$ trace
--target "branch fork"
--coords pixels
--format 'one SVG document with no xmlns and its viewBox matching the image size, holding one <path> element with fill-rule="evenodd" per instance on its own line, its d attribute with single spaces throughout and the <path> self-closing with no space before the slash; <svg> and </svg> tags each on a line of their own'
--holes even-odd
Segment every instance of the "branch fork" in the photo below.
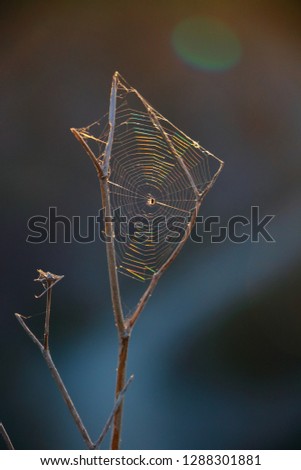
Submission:
<svg viewBox="0 0 301 470">
<path fill-rule="evenodd" d="M 105 210 L 105 215 L 109 221 L 105 223 L 106 249 L 112 303 L 115 323 L 119 341 L 119 349 L 115 393 L 115 401 L 113 409 L 104 427 L 97 440 L 93 442 L 88 433 L 52 360 L 49 347 L 51 298 L 53 286 L 64 277 L 56 275 L 38 269 L 39 277 L 35 280 L 42 283 L 43 292 L 35 297 L 39 298 L 46 294 L 46 312 L 44 328 L 44 337 L 43 344 L 39 341 L 26 324 L 26 317 L 16 313 L 17 319 L 30 338 L 39 348 L 71 414 L 78 429 L 89 449 L 95 449 L 99 446 L 107 432 L 113 422 L 111 449 L 120 449 L 124 394 L 133 379 L 132 375 L 126 382 L 126 370 L 129 344 L 132 330 L 150 298 L 162 275 L 176 258 L 190 235 L 195 223 L 198 212 L 204 197 L 213 185 L 223 166 L 223 162 L 219 158 L 220 167 L 202 193 L 199 192 L 192 176 L 181 155 L 179 155 L 172 141 L 160 122 L 159 115 L 145 99 L 134 89 L 128 86 L 119 73 L 115 72 L 112 83 L 109 112 L 109 131 L 102 158 L 97 157 L 86 142 L 87 134 L 81 129 L 70 128 L 71 132 L 80 143 L 89 157 L 96 171 L 101 191 L 102 205 Z M 154 126 L 159 129 L 169 150 L 179 162 L 195 194 L 195 206 L 191 213 L 190 221 L 187 226 L 183 237 L 169 257 L 153 275 L 148 286 L 139 301 L 134 311 L 129 318 L 125 318 L 122 307 L 116 259 L 114 228 L 112 220 L 109 180 L 110 164 L 115 128 L 117 92 L 119 86 L 128 91 L 135 92 L 138 97 L 144 105 Z M 0 431 L 4 439 L 8 443 L 4 430 L 0 427 Z"/>
<path fill-rule="evenodd" d="M 44 289 L 42 293 L 34 297 L 39 298 L 47 293 L 46 306 L 46 313 L 44 327 L 44 339 L 43 343 L 39 340 L 31 330 L 26 323 L 27 317 L 18 313 L 14 314 L 24 330 L 33 342 L 39 349 L 62 396 L 84 441 L 89 449 L 93 450 L 99 447 L 109 429 L 116 413 L 123 399 L 125 393 L 129 385 L 134 378 L 132 374 L 120 391 L 117 397 L 112 411 L 101 433 L 95 442 L 93 442 L 73 402 L 55 365 L 51 355 L 49 346 L 50 324 L 51 303 L 52 291 L 55 284 L 65 277 L 57 275 L 38 269 L 39 277 L 34 281 L 41 282 Z M 1 422 L 0 427 L 0 432 L 8 447 L 12 448 L 9 443 L 9 439 L 4 427 Z"/>
<path fill-rule="evenodd" d="M 144 105 L 154 126 L 159 129 L 170 151 L 178 160 L 195 194 L 196 204 L 191 216 L 190 222 L 181 241 L 158 271 L 154 273 L 148 286 L 138 302 L 135 310 L 129 318 L 125 319 L 122 308 L 116 260 L 116 256 L 114 240 L 114 228 L 112 222 L 108 222 L 105 227 L 105 232 L 109 240 L 106 244 L 108 266 L 110 281 L 111 295 L 115 321 L 119 338 L 119 349 L 115 396 L 117 398 L 125 383 L 127 356 L 130 337 L 133 327 L 144 309 L 162 275 L 176 258 L 190 235 L 196 220 L 197 215 L 203 199 L 205 195 L 210 189 L 222 168 L 223 164 L 219 159 L 221 166 L 204 193 L 200 194 L 194 180 L 181 155 L 179 155 L 167 133 L 162 126 L 157 116 L 157 112 L 152 107 L 134 88 L 127 88 L 126 83 L 119 73 L 115 72 L 112 83 L 109 112 L 109 133 L 103 156 L 102 162 L 95 155 L 84 139 L 87 135 L 80 129 L 70 128 L 71 132 L 82 145 L 96 169 L 102 197 L 102 204 L 105 209 L 105 215 L 112 221 L 111 205 L 110 201 L 109 178 L 110 161 L 113 144 L 115 125 L 117 92 L 118 86 L 136 93 L 139 98 Z M 111 449 L 119 449 L 120 444 L 123 401 L 115 413 L 111 445 Z"/>
</svg>

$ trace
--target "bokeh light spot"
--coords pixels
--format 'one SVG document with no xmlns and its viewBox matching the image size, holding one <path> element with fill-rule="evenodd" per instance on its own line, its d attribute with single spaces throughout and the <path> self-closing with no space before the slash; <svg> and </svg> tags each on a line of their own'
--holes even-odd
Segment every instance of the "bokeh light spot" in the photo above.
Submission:
<svg viewBox="0 0 301 470">
<path fill-rule="evenodd" d="M 181 21 L 174 29 L 171 40 L 174 48 L 178 56 L 185 62 L 199 69 L 213 71 L 220 71 L 228 69 L 235 65 L 240 60 L 242 49 L 239 39 L 230 27 L 219 19 L 212 17 L 192 17 Z"/>
</svg>

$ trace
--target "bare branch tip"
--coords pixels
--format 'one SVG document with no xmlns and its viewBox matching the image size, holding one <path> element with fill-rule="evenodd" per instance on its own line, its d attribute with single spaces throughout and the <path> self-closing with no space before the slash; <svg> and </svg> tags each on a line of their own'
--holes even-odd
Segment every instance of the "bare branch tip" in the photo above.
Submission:
<svg viewBox="0 0 301 470">
<path fill-rule="evenodd" d="M 79 134 L 77 129 L 72 127 L 73 128 L 70 128 L 71 133 L 76 137 L 79 135 L 77 134 Z"/>
<path fill-rule="evenodd" d="M 125 386 L 122 392 L 120 393 L 124 393 L 126 392 L 129 385 L 133 382 L 134 378 L 134 374 L 131 374 L 128 380 L 127 381 Z"/>
<path fill-rule="evenodd" d="M 26 316 L 19 313 L 15 313 L 15 317 L 18 319 L 21 318 L 22 319 L 26 319 Z"/>
<path fill-rule="evenodd" d="M 18 321 L 22 324 L 25 324 L 25 320 L 27 320 L 31 317 L 30 316 L 28 317 L 25 315 L 19 313 L 15 313 L 15 316 Z"/>
</svg>

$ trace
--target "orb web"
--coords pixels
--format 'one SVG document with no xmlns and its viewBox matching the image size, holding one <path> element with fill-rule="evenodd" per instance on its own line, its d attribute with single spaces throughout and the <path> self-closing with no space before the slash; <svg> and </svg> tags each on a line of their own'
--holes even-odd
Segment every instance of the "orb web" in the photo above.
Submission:
<svg viewBox="0 0 301 470">
<path fill-rule="evenodd" d="M 203 198 L 214 182 L 222 167 L 223 162 L 206 150 L 171 123 L 151 106 L 144 98 L 119 75 L 116 100 L 114 134 L 110 160 L 109 179 L 111 208 L 114 216 L 115 244 L 118 271 L 137 280 L 144 281 L 151 278 L 169 258 L 175 248 L 175 244 L 180 243 L 198 199 Z M 110 129 L 108 112 L 103 118 L 84 128 L 77 129 L 102 164 Z"/>
</svg>

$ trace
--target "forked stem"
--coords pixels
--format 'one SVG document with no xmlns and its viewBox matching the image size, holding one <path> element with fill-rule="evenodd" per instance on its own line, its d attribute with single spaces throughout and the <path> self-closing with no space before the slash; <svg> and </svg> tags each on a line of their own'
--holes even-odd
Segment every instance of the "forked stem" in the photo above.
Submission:
<svg viewBox="0 0 301 470">
<path fill-rule="evenodd" d="M 89 449 L 93 449 L 93 443 L 68 392 L 60 375 L 52 359 L 49 348 L 50 321 L 51 309 L 51 299 L 53 286 L 64 277 L 60 276 L 38 269 L 39 277 L 35 281 L 41 282 L 45 290 L 37 297 L 41 297 L 45 293 L 47 294 L 46 307 L 46 314 L 44 326 L 44 340 L 43 345 L 26 324 L 25 321 L 26 317 L 17 313 L 15 314 L 18 321 L 30 338 L 38 347 L 64 400 L 84 441 Z"/>
<path fill-rule="evenodd" d="M 77 140 L 81 143 L 96 169 L 100 185 L 103 206 L 105 210 L 105 223 L 106 247 L 111 294 L 114 316 L 119 338 L 119 349 L 115 396 L 116 401 L 125 387 L 126 369 L 130 334 L 136 322 L 153 292 L 162 275 L 178 255 L 189 236 L 195 223 L 197 214 L 205 195 L 209 190 L 221 170 L 222 165 L 204 191 L 200 194 L 191 174 L 182 157 L 177 151 L 171 138 L 162 125 L 157 113 L 145 99 L 133 88 L 127 88 L 126 84 L 121 82 L 121 76 L 115 71 L 112 83 L 109 113 L 109 131 L 107 143 L 101 157 L 97 158 L 85 140 L 87 133 L 81 134 L 81 129 L 71 129 Z M 133 314 L 126 321 L 123 315 L 117 270 L 115 246 L 115 239 L 110 200 L 109 179 L 110 162 L 115 128 L 116 110 L 116 102 L 118 95 L 118 85 L 122 86 L 125 90 L 134 92 L 144 105 L 154 126 L 161 131 L 162 137 L 173 156 L 179 161 L 180 165 L 194 192 L 196 203 L 183 238 L 169 257 L 161 267 L 153 276 L 150 283 L 141 297 Z M 111 444 L 111 449 L 119 449 L 120 445 L 123 407 L 123 397 L 115 412 Z"/>
<path fill-rule="evenodd" d="M 109 133 L 102 163 L 100 162 L 82 137 L 80 132 L 72 127 L 71 131 L 82 145 L 87 153 L 97 171 L 98 181 L 99 179 L 102 201 L 102 205 L 105 210 L 105 220 L 106 250 L 112 303 L 116 328 L 117 328 L 119 340 L 119 350 L 115 394 L 116 401 L 125 386 L 126 374 L 126 367 L 128 351 L 128 347 L 130 335 L 126 328 L 122 307 L 117 269 L 115 245 L 115 238 L 110 200 L 110 195 L 108 179 L 109 168 L 114 135 L 118 78 L 118 73 L 116 72 L 113 77 L 110 99 L 109 118 Z M 123 398 L 114 415 L 114 421 L 111 444 L 111 449 L 119 449 L 120 443 L 123 404 Z"/>
</svg>

